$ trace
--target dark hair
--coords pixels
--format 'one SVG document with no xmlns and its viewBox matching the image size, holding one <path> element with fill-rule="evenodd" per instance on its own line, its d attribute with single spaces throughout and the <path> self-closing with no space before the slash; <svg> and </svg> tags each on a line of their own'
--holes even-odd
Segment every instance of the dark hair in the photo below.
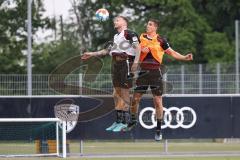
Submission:
<svg viewBox="0 0 240 160">
<path fill-rule="evenodd" d="M 149 19 L 149 21 L 153 22 L 157 28 L 160 26 L 160 22 L 156 19 Z"/>
<path fill-rule="evenodd" d="M 129 21 L 128 18 L 127 18 L 123 16 L 119 15 L 120 16 L 116 16 L 121 18 L 128 24 Z"/>
</svg>

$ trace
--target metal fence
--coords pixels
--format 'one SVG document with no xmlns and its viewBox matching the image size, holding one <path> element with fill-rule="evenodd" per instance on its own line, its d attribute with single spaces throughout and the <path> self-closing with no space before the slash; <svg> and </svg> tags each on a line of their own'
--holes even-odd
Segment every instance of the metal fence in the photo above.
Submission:
<svg viewBox="0 0 240 160">
<path fill-rule="evenodd" d="M 164 75 L 164 79 L 174 87 L 168 94 L 233 94 L 238 93 L 239 89 L 236 87 L 240 85 L 238 81 L 240 75 L 235 73 L 233 64 L 225 64 L 203 65 L 199 65 L 180 65 L 168 66 L 168 71 Z M 33 74 L 32 79 L 32 95 L 58 95 L 62 94 L 79 95 L 101 95 L 112 94 L 111 74 L 87 75 L 79 74 L 59 75 L 37 74 Z M 27 95 L 27 75 L 11 74 L 0 74 L 0 95 Z"/>
</svg>

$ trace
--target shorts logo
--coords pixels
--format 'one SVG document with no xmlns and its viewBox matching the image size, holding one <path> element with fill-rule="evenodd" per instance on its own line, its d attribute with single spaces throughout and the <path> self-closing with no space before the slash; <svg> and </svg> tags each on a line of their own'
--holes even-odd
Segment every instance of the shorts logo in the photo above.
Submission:
<svg viewBox="0 0 240 160">
<path fill-rule="evenodd" d="M 197 118 L 196 112 L 191 108 L 189 107 L 183 107 L 180 109 L 176 107 L 171 107 L 167 108 L 163 108 L 164 113 L 163 124 L 161 127 L 163 129 L 168 127 L 172 129 L 183 128 L 183 129 L 187 129 L 191 128 L 195 125 Z M 143 109 L 142 109 L 139 115 L 139 121 L 142 127 L 146 129 L 152 129 L 156 127 L 157 125 L 157 123 L 155 119 L 155 109 L 151 107 L 147 107 Z M 150 116 L 144 116 L 145 112 L 149 112 L 150 111 L 151 112 Z M 146 124 L 146 122 L 151 122 L 151 124 Z M 175 112 L 175 117 L 174 115 Z"/>
</svg>

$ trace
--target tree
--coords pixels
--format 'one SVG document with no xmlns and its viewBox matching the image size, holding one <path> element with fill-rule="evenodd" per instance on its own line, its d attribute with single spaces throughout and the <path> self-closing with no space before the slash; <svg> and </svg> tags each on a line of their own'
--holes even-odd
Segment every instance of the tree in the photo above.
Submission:
<svg viewBox="0 0 240 160">
<path fill-rule="evenodd" d="M 130 3 L 128 7 L 133 6 L 131 7 L 138 6 L 137 9 L 135 7 L 135 15 L 136 19 L 134 21 L 134 25 L 138 24 L 136 29 L 140 31 L 144 31 L 143 27 L 150 18 L 154 18 L 160 20 L 160 26 L 159 31 L 160 35 L 167 38 L 172 48 L 184 54 L 188 52 L 193 52 L 195 58 L 194 63 L 202 63 L 207 61 L 203 57 L 203 53 L 202 51 L 204 35 L 203 33 L 208 32 L 212 29 L 210 27 L 204 18 L 198 14 L 197 14 L 195 9 L 192 5 L 191 1 L 185 0 L 172 1 L 170 0 L 150 0 L 152 1 L 144 0 L 138 0 L 140 1 Z M 171 63 L 180 63 L 175 61 L 174 61 Z"/>
<path fill-rule="evenodd" d="M 79 46 L 76 40 L 74 40 L 74 37 L 71 37 L 71 34 L 65 33 L 65 40 L 61 41 L 61 40 L 44 43 L 37 45 L 34 46 L 33 51 L 34 51 L 33 58 L 33 73 L 36 74 L 48 74 L 52 72 L 57 66 L 63 63 L 70 58 L 74 56 L 79 55 Z"/>
<path fill-rule="evenodd" d="M 221 0 L 223 1 L 213 0 L 210 1 L 206 0 L 192 0 L 192 4 L 196 9 L 197 14 L 198 13 L 207 20 L 208 24 L 212 27 L 213 31 L 222 32 L 226 33 L 227 36 L 230 41 L 234 40 L 234 31 L 235 33 L 234 26 L 234 22 L 236 19 L 240 19 L 240 9 L 239 11 L 240 5 L 240 1 L 238 0 Z"/>
<path fill-rule="evenodd" d="M 63 25 L 63 29 L 64 35 L 63 40 L 59 39 L 53 42 L 49 42 L 38 45 L 36 43 L 34 46 L 34 53 L 33 57 L 34 67 L 33 69 L 34 73 L 49 73 L 56 67 L 64 61 L 74 56 L 83 54 L 84 51 L 93 51 L 103 49 L 106 43 L 112 40 L 112 38 L 115 33 L 112 22 L 112 17 L 117 14 L 115 10 L 120 10 L 118 6 L 111 4 L 117 2 L 117 1 L 114 2 L 110 1 L 106 3 L 106 8 L 111 12 L 111 16 L 109 21 L 104 22 L 100 22 L 94 19 L 95 15 L 95 11 L 103 6 L 103 1 L 99 1 L 97 4 L 92 1 L 85 0 L 81 1 L 71 0 L 72 6 L 70 13 L 72 18 L 77 20 Z M 105 73 L 110 73 L 110 58 L 104 58 L 104 66 L 102 72 Z M 45 62 L 46 66 L 42 67 Z"/>
<path fill-rule="evenodd" d="M 209 63 L 226 62 L 232 62 L 234 56 L 234 51 L 232 47 L 232 45 L 227 38 L 226 33 L 214 32 L 210 32 L 212 33 L 206 33 L 205 35 L 203 52 L 205 53 L 204 56 L 204 58 L 208 60 Z"/>
<path fill-rule="evenodd" d="M 219 62 L 232 61 L 232 57 L 234 46 L 234 31 L 233 22 L 235 18 L 239 17 L 239 2 L 236 0 L 229 1 L 225 0 L 220 2 L 216 0 L 209 1 L 203 0 L 180 0 L 176 1 L 168 0 L 138 0 L 134 1 L 128 0 L 98 0 L 97 3 L 94 1 L 82 0 L 84 1 L 71 0 L 73 6 L 71 11 L 72 19 L 78 20 L 68 24 L 64 24 L 64 41 L 58 39 L 57 41 L 42 45 L 45 50 L 36 48 L 35 67 L 34 71 L 38 73 L 47 73 L 51 71 L 53 67 L 58 65 L 67 58 L 76 55 L 82 54 L 84 50 L 93 51 L 103 48 L 104 44 L 112 38 L 115 33 L 112 23 L 113 17 L 124 12 L 126 16 L 126 11 L 131 11 L 127 14 L 130 21 L 129 28 L 140 34 L 145 31 L 145 25 L 149 18 L 154 18 L 160 20 L 160 27 L 159 31 L 160 35 L 167 38 L 172 48 L 184 54 L 188 52 L 193 52 L 194 56 L 194 60 L 193 63 L 210 63 L 218 61 Z M 105 22 L 96 21 L 94 18 L 96 10 L 103 7 L 110 11 L 110 19 Z M 110 58 L 104 58 L 105 63 L 103 73 L 110 73 Z M 44 69 L 41 69 L 42 63 L 41 61 L 42 55 L 48 63 Z M 222 39 L 221 44 L 225 44 L 226 48 L 221 50 L 217 48 L 221 48 L 216 40 L 219 40 Z M 169 64 L 181 63 L 182 62 L 171 61 Z M 68 47 L 74 47 L 71 49 Z"/>
<path fill-rule="evenodd" d="M 0 73 L 26 73 L 26 60 L 27 38 L 27 30 L 26 26 L 27 12 L 27 0 L 6 0 L 4 1 L 0 1 L 0 18 L 1 16 L 0 23 L 0 62 L 1 60 L 0 67 Z M 50 28 L 50 23 L 48 18 L 42 18 L 42 14 L 44 10 L 42 4 L 41 0 L 34 0 L 32 6 L 32 18 L 33 34 L 40 28 L 45 28 L 43 27 Z"/>
</svg>

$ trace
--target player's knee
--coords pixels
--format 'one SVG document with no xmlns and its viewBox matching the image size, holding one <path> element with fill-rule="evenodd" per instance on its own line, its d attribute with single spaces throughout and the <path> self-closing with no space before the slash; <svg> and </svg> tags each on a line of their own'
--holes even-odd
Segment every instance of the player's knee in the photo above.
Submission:
<svg viewBox="0 0 240 160">
<path fill-rule="evenodd" d="M 162 101 L 162 97 L 160 96 L 153 96 L 153 101 L 158 102 L 156 103 L 161 103 Z"/>
<path fill-rule="evenodd" d="M 156 108 L 162 108 L 162 97 L 158 96 L 155 96 L 153 99 L 154 103 Z"/>
<path fill-rule="evenodd" d="M 113 93 L 113 97 L 119 97 L 118 93 L 115 91 Z"/>
</svg>

